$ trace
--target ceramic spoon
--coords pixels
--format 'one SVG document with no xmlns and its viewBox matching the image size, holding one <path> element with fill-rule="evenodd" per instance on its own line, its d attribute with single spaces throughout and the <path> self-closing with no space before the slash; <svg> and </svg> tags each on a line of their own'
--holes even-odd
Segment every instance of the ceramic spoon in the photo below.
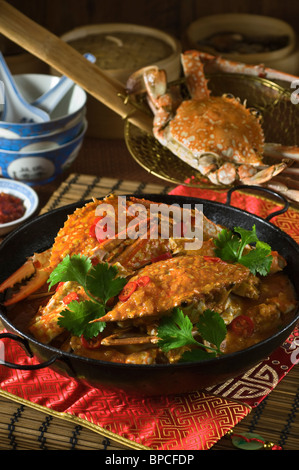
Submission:
<svg viewBox="0 0 299 470">
<path fill-rule="evenodd" d="M 0 80 L 2 81 L 4 88 L 4 107 L 1 118 L 3 121 L 15 123 L 23 123 L 36 122 L 34 123 L 49 121 L 50 117 L 46 112 L 31 105 L 22 97 L 18 89 L 1 52 L 0 53 Z"/>
<path fill-rule="evenodd" d="M 61 101 L 66 94 L 74 85 L 74 81 L 64 75 L 59 80 L 56 85 L 33 102 L 30 104 L 41 109 L 45 111 L 50 115 L 57 106 Z M 96 62 L 95 56 L 89 53 L 87 53 L 83 56 L 92 63 Z"/>
</svg>

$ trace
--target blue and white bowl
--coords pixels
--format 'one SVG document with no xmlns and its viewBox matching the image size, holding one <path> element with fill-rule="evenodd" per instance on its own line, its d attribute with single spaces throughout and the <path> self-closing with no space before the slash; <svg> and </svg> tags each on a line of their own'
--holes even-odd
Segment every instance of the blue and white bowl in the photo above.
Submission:
<svg viewBox="0 0 299 470">
<path fill-rule="evenodd" d="M 37 136 L 32 136 L 16 138 L 6 138 L 0 137 L 0 149 L 4 150 L 24 152 L 28 152 L 48 149 L 63 145 L 72 140 L 80 133 L 84 125 L 84 114 L 77 116 L 77 119 L 70 122 L 63 128 L 56 131 Z"/>
<path fill-rule="evenodd" d="M 20 218 L 14 221 L 9 222 L 4 224 L 0 224 L 0 236 L 4 235 L 15 229 L 32 216 L 35 212 L 38 206 L 39 200 L 37 195 L 35 191 L 30 187 L 26 184 L 8 179 L 0 178 L 0 193 L 2 192 L 8 194 L 18 197 L 23 201 L 25 207 L 25 211 L 24 215 Z"/>
<path fill-rule="evenodd" d="M 19 151 L 0 150 L 0 167 L 2 171 L 2 176 L 26 183 L 31 186 L 38 185 L 42 185 L 52 181 L 66 169 L 67 169 L 76 158 L 82 145 L 83 139 L 87 129 L 87 122 L 84 118 L 83 126 L 80 133 L 75 138 L 63 145 L 56 145 L 55 148 L 42 149 L 34 151 Z"/>
<path fill-rule="evenodd" d="M 13 123 L 0 121 L 0 138 L 9 139 L 14 139 L 22 137 L 31 137 L 61 131 L 67 126 L 70 128 L 72 123 L 78 122 L 79 116 L 83 117 L 87 98 L 86 92 L 77 85 L 75 85 L 65 96 L 53 111 L 50 116 L 50 120 L 42 123 Z M 21 94 L 27 102 L 32 103 L 49 90 L 59 81 L 59 77 L 43 74 L 22 74 L 18 75 L 14 75 L 14 79 Z"/>
</svg>

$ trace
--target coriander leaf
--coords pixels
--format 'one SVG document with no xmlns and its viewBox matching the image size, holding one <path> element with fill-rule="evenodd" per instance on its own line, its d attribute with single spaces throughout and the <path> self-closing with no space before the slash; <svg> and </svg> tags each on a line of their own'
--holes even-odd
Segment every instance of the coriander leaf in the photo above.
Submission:
<svg viewBox="0 0 299 470">
<path fill-rule="evenodd" d="M 194 349 L 187 351 L 185 351 L 182 355 L 179 361 L 180 362 L 195 362 L 207 359 L 209 359 L 217 357 L 217 355 L 216 351 L 211 352 L 205 351 L 207 350 L 196 348 L 198 349 Z"/>
<path fill-rule="evenodd" d="M 254 224 L 251 231 L 245 229 L 241 227 L 234 227 L 234 232 L 236 232 L 240 234 L 241 238 L 241 243 L 242 251 L 247 244 L 251 244 L 257 242 L 258 240 L 258 238 L 256 232 L 256 227 Z M 241 252 L 240 255 L 242 254 Z"/>
<path fill-rule="evenodd" d="M 167 352 L 172 349 L 180 347 L 191 344 L 195 345 L 199 345 L 192 335 L 192 331 L 193 325 L 189 318 L 183 314 L 182 310 L 178 308 L 173 308 L 173 316 L 163 318 L 160 322 L 157 333 L 159 339 L 158 343 L 159 347 L 161 347 L 163 351 Z"/>
<path fill-rule="evenodd" d="M 222 342 L 225 338 L 227 331 L 225 323 L 222 317 L 218 313 L 208 309 L 203 312 L 203 314 L 199 317 L 199 321 L 196 325 L 198 331 L 205 340 L 216 346 L 219 353 L 220 351 L 220 346 Z"/>
<path fill-rule="evenodd" d="M 118 271 L 117 267 L 113 266 L 109 266 L 108 263 L 100 263 L 93 267 L 89 272 L 86 279 L 86 287 L 89 292 L 94 296 L 99 299 L 105 304 L 111 298 L 119 294 L 119 293 L 127 282 L 126 278 L 116 277 Z"/>
<path fill-rule="evenodd" d="M 52 272 L 49 277 L 49 290 L 54 284 L 55 286 L 58 282 L 75 281 L 84 287 L 86 282 L 86 276 L 88 272 L 92 266 L 90 259 L 83 255 L 73 255 L 71 258 L 68 254 L 63 260 Z"/>
<path fill-rule="evenodd" d="M 79 337 L 83 334 L 88 339 L 93 337 L 105 329 L 105 322 L 97 322 L 89 323 L 93 320 L 97 319 L 105 314 L 105 310 L 103 306 L 92 301 L 85 301 L 81 302 L 73 301 L 68 305 L 68 309 L 61 312 L 61 315 L 58 320 L 58 325 L 65 328 L 74 335 Z"/>
<path fill-rule="evenodd" d="M 256 248 L 252 250 L 245 255 L 240 259 L 240 263 L 249 268 L 254 275 L 259 274 L 265 276 L 269 273 L 273 258 L 271 254 L 271 247 L 267 244 L 263 242 L 257 242 Z"/>
<path fill-rule="evenodd" d="M 216 247 L 215 250 L 215 254 L 225 261 L 232 262 L 237 262 L 249 268 L 254 275 L 258 273 L 259 274 L 265 276 L 268 274 L 272 262 L 271 247 L 266 243 L 259 240 L 256 233 L 256 227 L 254 224 L 252 230 L 247 230 L 240 227 L 235 227 L 234 231 L 240 235 L 240 237 L 225 228 L 221 231 L 218 237 L 214 242 Z M 243 253 L 246 246 L 254 243 L 257 245 L 243 255 Z"/>
<path fill-rule="evenodd" d="M 223 229 L 219 234 L 217 239 L 214 240 L 215 246 L 216 244 L 215 253 L 216 255 L 225 261 L 230 261 L 235 262 L 238 258 L 238 253 L 240 242 L 239 237 L 233 234 L 231 230 Z"/>
</svg>

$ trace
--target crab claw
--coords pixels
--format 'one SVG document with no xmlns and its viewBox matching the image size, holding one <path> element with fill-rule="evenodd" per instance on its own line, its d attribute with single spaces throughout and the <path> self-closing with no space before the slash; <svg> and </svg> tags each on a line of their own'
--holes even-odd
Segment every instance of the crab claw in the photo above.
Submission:
<svg viewBox="0 0 299 470">
<path fill-rule="evenodd" d="M 272 165 L 258 172 L 252 176 L 241 178 L 241 182 L 244 184 L 261 184 L 266 182 L 270 180 L 275 176 L 282 172 L 283 171 L 287 168 L 287 164 L 283 162 L 278 164 Z"/>
<path fill-rule="evenodd" d="M 138 94 L 143 93 L 146 91 L 146 84 L 144 78 L 146 74 L 151 73 L 156 74 L 154 73 L 159 73 L 159 68 L 156 66 L 148 66 L 137 70 L 131 75 L 129 77 L 126 83 L 126 89 L 128 94 L 130 95 L 134 95 Z"/>
<path fill-rule="evenodd" d="M 8 294 L 7 299 L 2 303 L 5 307 L 16 303 L 26 298 L 31 294 L 43 286 L 49 277 L 49 273 L 43 270 L 49 262 L 50 256 L 50 249 L 42 253 L 36 253 L 26 261 L 24 265 L 22 266 L 0 285 L 0 293 Z"/>
</svg>

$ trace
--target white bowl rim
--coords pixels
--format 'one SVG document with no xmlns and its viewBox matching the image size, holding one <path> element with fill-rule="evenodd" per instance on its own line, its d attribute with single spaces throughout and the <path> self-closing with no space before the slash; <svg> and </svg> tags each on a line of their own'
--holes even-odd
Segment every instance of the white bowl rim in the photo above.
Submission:
<svg viewBox="0 0 299 470">
<path fill-rule="evenodd" d="M 84 117 L 82 121 L 82 127 L 80 133 L 73 139 L 65 143 L 54 148 L 42 150 L 26 152 L 15 151 L 2 149 L 1 148 L 0 153 L 10 155 L 16 154 L 24 156 L 28 155 L 35 156 L 41 155 L 44 153 L 48 153 L 53 151 L 62 150 L 67 147 L 72 145 L 82 138 L 84 135 L 86 131 L 88 126 L 86 118 Z"/>
<path fill-rule="evenodd" d="M 30 193 L 33 197 L 33 204 L 26 208 L 24 215 L 18 219 L 2 224 L 0 222 L 0 229 L 12 227 L 21 223 L 30 217 L 34 213 L 37 208 L 39 203 L 39 199 L 37 194 L 35 190 L 28 185 L 22 182 L 15 180 L 7 178 L 0 178 L 0 193 L 3 192 L 22 198 L 22 191 L 18 188 L 23 188 Z M 9 186 L 17 186 L 14 188 Z M 4 184 L 2 185 L 2 181 Z"/>
<path fill-rule="evenodd" d="M 69 128 L 67 123 L 62 127 L 58 128 L 57 130 L 53 130 L 47 133 L 40 134 L 36 135 L 24 136 L 14 137 L 16 138 L 10 137 L 2 137 L 0 134 L 0 142 L 2 142 L 6 143 L 14 141 L 19 142 L 29 142 L 32 140 L 41 139 L 42 141 L 50 138 L 50 139 L 56 136 L 56 134 L 59 135 L 66 133 L 72 130 L 72 129 L 80 124 L 80 120 L 81 121 L 83 126 L 83 120 L 85 117 L 86 113 L 82 111 L 82 116 L 80 113 L 74 120 L 74 124 L 70 127 Z M 3 121 L 0 121 L 0 129 L 1 127 L 1 122 Z"/>
<path fill-rule="evenodd" d="M 67 120 L 65 119 L 71 118 L 82 111 L 83 108 L 86 104 L 87 98 L 87 94 L 85 90 L 79 85 L 75 83 L 75 86 L 79 88 L 83 93 L 84 98 L 84 102 L 80 108 L 74 112 L 58 117 L 54 119 L 50 119 L 50 121 L 46 121 L 43 123 L 18 123 L 3 121 L 0 120 L 0 126 L 5 128 L 9 126 L 13 128 L 21 126 L 25 128 L 30 128 L 34 129 L 34 128 L 43 126 L 48 127 L 47 124 L 50 124 L 51 126 L 57 122 Z M 57 76 L 49 74 L 29 73 L 27 74 L 15 74 L 12 76 L 19 76 L 17 77 L 26 76 L 46 76 L 55 78 L 61 78 Z"/>
</svg>

